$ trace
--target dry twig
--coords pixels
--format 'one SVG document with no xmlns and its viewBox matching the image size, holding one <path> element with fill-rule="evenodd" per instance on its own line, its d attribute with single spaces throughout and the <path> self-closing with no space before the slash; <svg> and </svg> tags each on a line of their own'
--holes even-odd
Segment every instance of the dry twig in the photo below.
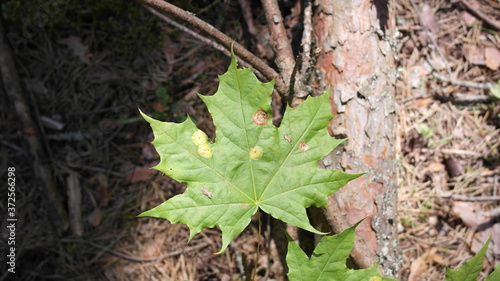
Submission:
<svg viewBox="0 0 500 281">
<path fill-rule="evenodd" d="M 148 11 L 149 11 L 156 16 L 167 23 L 189 34 L 200 41 L 212 46 L 213 47 L 218 50 L 230 56 L 230 52 L 225 48 L 221 45 L 212 40 L 209 39 L 197 33 L 183 25 L 178 23 L 166 16 L 152 8 L 147 6 L 145 6 Z"/>
<path fill-rule="evenodd" d="M 457 201 L 476 202 L 498 201 L 500 201 L 500 196 L 487 196 L 475 197 L 459 195 L 451 195 L 447 196 L 440 196 L 443 198 L 450 198 Z"/>
<path fill-rule="evenodd" d="M 32 159 L 34 172 L 38 182 L 42 187 L 48 200 L 47 204 L 51 218 L 54 223 L 54 227 L 56 232 L 64 231 L 68 226 L 68 218 L 53 176 L 53 171 L 51 166 L 47 164 L 44 160 L 48 159 L 47 154 L 42 144 L 44 143 L 40 132 L 32 134 L 24 133 L 28 143 L 28 151 L 27 155 Z M 22 90 L 16 68 L 1 21 L 0 22 L 0 72 L 8 99 L 12 104 L 20 120 L 23 129 L 32 129 L 36 131 L 37 126 L 35 121 L 31 117 L 29 107 Z"/>
<path fill-rule="evenodd" d="M 474 14 L 482 20 L 491 26 L 498 30 L 500 30 L 500 22 L 486 15 L 476 8 L 479 4 L 475 3 L 473 4 L 466 0 L 460 0 L 459 2 Z"/>
<path fill-rule="evenodd" d="M 451 83 L 453 85 L 458 86 L 462 86 L 472 88 L 476 88 L 483 89 L 487 90 L 491 88 L 491 84 L 489 83 L 480 83 L 469 81 L 465 81 L 453 79 L 448 79 L 445 77 L 435 72 L 434 71 L 433 76 L 442 81 Z"/>
<path fill-rule="evenodd" d="M 245 48 L 214 27 L 190 13 L 171 4 L 160 0 L 136 0 L 144 5 L 168 14 L 177 18 L 187 25 L 198 29 L 206 36 L 213 39 L 216 42 L 220 44 L 229 50 L 234 42 L 234 52 L 249 64 L 253 66 L 258 71 L 269 80 L 275 79 L 278 75 L 278 73 L 259 58 L 254 55 Z M 287 89 L 281 79 L 277 79 L 275 84 L 277 89 L 282 95 L 286 95 Z"/>
<path fill-rule="evenodd" d="M 255 36 L 258 34 L 258 30 L 255 24 L 252 14 L 252 9 L 251 4 L 249 0 L 238 0 L 238 2 L 241 7 L 243 16 L 247 24 L 248 29 L 249 33 Z"/>
<path fill-rule="evenodd" d="M 89 245 L 104 251 L 117 257 L 128 260 L 138 262 L 146 262 L 157 261 L 162 260 L 166 258 L 171 257 L 195 250 L 203 248 L 209 245 L 209 243 L 205 242 L 189 247 L 164 254 L 154 257 L 150 257 L 146 258 L 142 257 L 130 256 L 123 253 L 112 250 L 90 241 L 79 239 L 65 238 L 60 240 L 61 242 L 66 243 L 80 243 Z"/>
<path fill-rule="evenodd" d="M 311 51 L 312 35 L 313 30 L 312 27 L 312 5 L 311 1 L 305 1 L 303 26 L 304 28 L 301 42 L 302 50 L 302 55 L 300 64 L 300 70 L 298 75 L 295 79 L 296 83 L 295 85 L 291 85 L 294 90 L 294 95 L 299 98 L 303 98 L 310 94 L 311 90 L 305 85 L 309 82 L 307 80 L 309 76 L 311 68 L 311 59 L 312 49 Z"/>
<path fill-rule="evenodd" d="M 275 52 L 276 57 L 275 61 L 278 67 L 285 86 L 288 89 L 290 82 L 295 63 L 292 47 L 286 32 L 281 13 L 277 0 L 262 0 L 262 4 L 264 9 L 273 44 L 272 46 Z"/>
</svg>

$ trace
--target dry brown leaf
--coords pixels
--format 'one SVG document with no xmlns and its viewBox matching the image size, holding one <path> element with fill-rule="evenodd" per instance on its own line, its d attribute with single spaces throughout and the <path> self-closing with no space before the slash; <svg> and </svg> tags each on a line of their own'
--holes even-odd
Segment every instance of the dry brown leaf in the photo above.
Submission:
<svg viewBox="0 0 500 281">
<path fill-rule="evenodd" d="M 487 67 L 494 71 L 497 71 L 500 67 L 500 51 L 498 48 L 492 47 L 486 47 L 484 51 L 485 63 Z"/>
<path fill-rule="evenodd" d="M 150 143 L 146 143 L 142 145 L 142 155 L 146 160 L 156 159 L 160 158 L 159 154 L 157 153 L 156 149 L 154 149 L 153 145 L 149 144 Z"/>
<path fill-rule="evenodd" d="M 102 185 L 97 185 L 96 187 L 96 191 L 98 192 L 100 197 L 99 206 L 102 207 L 107 207 L 112 197 L 112 195 L 111 193 L 106 186 Z"/>
<path fill-rule="evenodd" d="M 155 111 L 156 112 L 162 112 L 166 110 L 165 106 L 162 103 L 156 102 L 154 103 L 153 104 L 153 108 Z"/>
<path fill-rule="evenodd" d="M 148 168 L 137 168 L 128 172 L 124 178 L 127 181 L 131 183 L 135 183 L 143 181 L 146 181 L 150 179 L 154 171 L 152 169 Z"/>
<path fill-rule="evenodd" d="M 465 46 L 464 44 L 464 54 L 466 58 L 470 63 L 478 65 L 484 65 L 485 63 L 485 50 L 483 46 L 479 46 L 470 44 L 466 44 Z"/>
<path fill-rule="evenodd" d="M 481 225 L 488 222 L 489 219 L 485 217 L 484 212 L 478 208 L 476 203 L 472 202 L 465 202 L 459 201 L 453 203 L 453 212 L 458 215 L 465 225 L 472 228 L 476 228 Z"/>
<path fill-rule="evenodd" d="M 89 180 L 93 183 L 97 183 L 95 190 L 98 192 L 100 200 L 99 205 L 100 207 L 104 207 L 108 206 L 109 202 L 111 199 L 112 195 L 108 188 L 108 180 L 109 180 L 108 176 L 102 173 L 99 173 L 95 175 Z"/>
<path fill-rule="evenodd" d="M 94 227 L 98 227 L 102 221 L 103 215 L 101 210 L 97 208 L 92 213 L 88 215 L 87 219 L 90 224 Z"/>
<path fill-rule="evenodd" d="M 443 171 L 445 167 L 444 166 L 443 164 L 437 161 L 432 162 L 429 166 L 429 170 L 434 173 L 437 173 Z"/>
<path fill-rule="evenodd" d="M 496 223 L 492 228 L 493 231 L 492 235 L 492 239 L 491 241 L 492 245 L 493 253 L 497 260 L 500 260 L 500 223 Z"/>
<path fill-rule="evenodd" d="M 89 179 L 91 183 L 97 183 L 106 187 L 108 186 L 108 177 L 107 175 L 102 173 L 98 173 Z"/>
<path fill-rule="evenodd" d="M 446 159 L 445 157 L 444 163 L 446 167 L 446 170 L 450 178 L 453 178 L 461 175 L 464 173 L 462 165 L 458 160 L 452 157 L 447 157 Z"/>
<path fill-rule="evenodd" d="M 424 254 L 419 257 L 413 262 L 412 263 L 410 267 L 410 274 L 408 280 L 411 281 L 416 281 L 429 267 L 433 263 L 437 263 L 443 265 L 444 263 L 442 256 L 438 255 L 437 253 L 437 249 L 432 247 L 429 251 L 429 248 Z"/>
<path fill-rule="evenodd" d="M 477 23 L 478 21 L 476 17 L 475 17 L 471 14 L 466 11 L 462 11 L 460 15 L 460 17 L 464 22 L 467 26 L 472 26 L 472 25 Z"/>
<path fill-rule="evenodd" d="M 430 104 L 434 102 L 435 102 L 434 97 L 433 96 L 429 96 L 427 97 L 426 97 L 414 100 L 413 104 L 418 108 L 426 107 Z"/>
<path fill-rule="evenodd" d="M 439 23 L 438 22 L 432 9 L 429 4 L 426 3 L 423 7 L 421 13 L 421 17 L 422 23 L 428 27 L 432 34 L 438 34 L 440 29 Z"/>
<path fill-rule="evenodd" d="M 423 77 L 425 77 L 426 73 L 425 69 L 420 65 L 415 65 L 409 69 L 408 76 L 408 81 L 411 88 L 420 89 Z"/>
<path fill-rule="evenodd" d="M 411 281 L 415 281 L 427 270 L 428 266 L 428 265 L 425 260 L 425 254 L 415 259 L 417 260 L 413 261 L 410 267 L 410 274 L 408 280 Z"/>
<path fill-rule="evenodd" d="M 85 63 L 89 63 L 88 52 L 87 54 L 88 47 L 83 44 L 81 38 L 77 36 L 69 36 L 68 38 L 57 40 L 58 43 L 67 45 L 68 49 L 70 49 L 76 57 L 77 56 L 80 60 L 80 61 Z"/>
</svg>

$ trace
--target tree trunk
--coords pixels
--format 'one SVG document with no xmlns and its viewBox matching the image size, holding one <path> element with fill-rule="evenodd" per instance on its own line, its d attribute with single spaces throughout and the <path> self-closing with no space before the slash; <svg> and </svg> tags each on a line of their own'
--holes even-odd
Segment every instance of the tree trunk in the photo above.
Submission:
<svg viewBox="0 0 500 281">
<path fill-rule="evenodd" d="M 330 86 L 332 90 L 332 111 L 335 116 L 330 125 L 331 133 L 336 137 L 349 138 L 346 142 L 323 160 L 324 167 L 339 169 L 351 173 L 365 173 L 367 174 L 353 181 L 330 198 L 326 216 L 328 222 L 335 232 L 339 232 L 364 218 L 364 222 L 357 228 L 357 237 L 352 256 L 357 265 L 363 268 L 371 266 L 375 261 L 380 261 L 380 268 L 383 274 L 389 277 L 396 277 L 401 259 L 397 238 L 396 157 L 395 159 L 396 122 L 394 40 L 395 29 L 388 1 L 379 0 L 316 0 L 315 13 L 313 22 L 316 45 L 321 51 L 316 63 L 316 89 L 320 92 Z"/>
</svg>

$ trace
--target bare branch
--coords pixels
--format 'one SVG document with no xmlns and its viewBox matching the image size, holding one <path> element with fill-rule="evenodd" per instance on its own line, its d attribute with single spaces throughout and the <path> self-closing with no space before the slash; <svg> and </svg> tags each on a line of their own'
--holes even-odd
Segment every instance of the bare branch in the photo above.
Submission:
<svg viewBox="0 0 500 281">
<path fill-rule="evenodd" d="M 227 55 L 231 55 L 228 49 L 214 41 L 206 37 L 199 34 L 185 26 L 176 22 L 163 14 L 150 7 L 145 6 L 148 11 L 149 11 L 156 16 L 167 23 L 183 31 L 184 32 L 189 34 L 200 41 L 205 43 L 211 46 Z"/>
<path fill-rule="evenodd" d="M 233 49 L 236 55 L 237 55 L 243 60 L 252 66 L 258 71 L 263 74 L 263 76 L 270 80 L 274 79 L 278 77 L 278 73 L 264 62 L 242 46 L 214 27 L 190 13 L 171 4 L 160 0 L 136 0 L 142 4 L 175 17 L 185 24 L 197 28 L 201 33 L 217 42 L 229 50 L 234 42 Z M 287 89 L 280 79 L 276 79 L 276 88 L 282 95 L 286 95 Z"/>
<path fill-rule="evenodd" d="M 433 76 L 436 78 L 442 81 L 450 83 L 453 85 L 458 86 L 462 86 L 471 88 L 475 88 L 487 90 L 491 88 L 491 84 L 489 83 L 479 83 L 471 81 L 467 81 L 457 80 L 455 79 L 451 80 L 435 72 L 434 71 Z"/>
<path fill-rule="evenodd" d="M 441 198 L 450 198 L 457 201 L 476 202 L 481 202 L 496 201 L 500 201 L 500 196 L 488 196 L 474 197 L 459 195 L 455 194 L 453 195 L 445 196 L 441 196 Z M 496 215 L 497 210 L 494 214 Z"/>
<path fill-rule="evenodd" d="M 295 63 L 295 61 L 291 45 L 286 32 L 277 0 L 262 0 L 262 3 L 271 35 L 271 39 L 276 56 L 275 62 L 279 69 L 286 88 L 288 89 Z"/>
<path fill-rule="evenodd" d="M 479 4 L 474 1 L 471 4 L 469 1 L 465 0 L 458 1 L 474 14 L 488 24 L 498 30 L 500 30 L 500 22 L 488 16 L 481 12 L 478 8 Z"/>
<path fill-rule="evenodd" d="M 179 255 L 185 253 L 203 248 L 210 245 L 208 242 L 203 242 L 199 244 L 181 249 L 176 250 L 168 253 L 163 254 L 159 256 L 149 257 L 142 257 L 130 256 L 121 252 L 116 251 L 112 250 L 107 247 L 102 246 L 93 242 L 81 239 L 64 238 L 58 241 L 64 243 L 79 243 L 86 244 L 106 252 L 115 256 L 119 258 L 131 261 L 140 262 L 149 262 L 163 260 L 163 259 Z"/>
<path fill-rule="evenodd" d="M 256 26 L 252 15 L 252 11 L 251 4 L 249 0 L 238 0 L 239 4 L 241 7 L 243 16 L 247 24 L 249 33 L 255 36 L 258 34 L 258 30 Z"/>
<path fill-rule="evenodd" d="M 294 95 L 299 98 L 304 98 L 312 92 L 312 91 L 308 85 L 311 67 L 311 59 L 312 52 L 311 48 L 312 38 L 312 5 L 311 1 L 305 1 L 303 26 L 304 28 L 301 42 L 302 50 L 302 59 L 300 63 L 301 65 L 295 85 L 293 85 L 294 89 Z"/>
<path fill-rule="evenodd" d="M 37 180 L 37 184 L 41 186 L 47 201 L 48 213 L 53 224 L 55 232 L 60 233 L 67 229 L 69 223 L 67 214 L 60 194 L 53 176 L 54 173 L 51 165 L 49 165 L 47 160 L 50 154 L 47 149 L 47 145 L 43 136 L 43 128 L 39 126 L 39 122 L 33 115 L 37 116 L 36 112 L 32 115 L 28 102 L 25 97 L 20 83 L 13 56 L 10 49 L 4 29 L 0 20 L 0 85 L 3 85 L 6 93 L 6 97 L 17 114 L 20 121 L 21 131 L 31 129 L 36 132 L 32 134 L 25 133 L 21 136 L 26 139 L 28 150 L 26 154 L 33 164 L 34 174 Z"/>
</svg>

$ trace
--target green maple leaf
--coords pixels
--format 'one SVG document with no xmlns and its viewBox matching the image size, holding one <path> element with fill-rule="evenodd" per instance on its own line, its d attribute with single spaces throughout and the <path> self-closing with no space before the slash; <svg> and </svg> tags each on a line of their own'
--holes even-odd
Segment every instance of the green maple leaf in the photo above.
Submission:
<svg viewBox="0 0 500 281">
<path fill-rule="evenodd" d="M 271 121 L 271 98 L 274 82 L 260 83 L 250 69 L 237 69 L 234 56 L 227 72 L 221 76 L 217 93 L 212 96 L 200 96 L 211 113 L 216 130 L 216 142 L 210 143 L 205 133 L 199 130 L 190 118 L 180 124 L 158 121 L 142 114 L 152 127 L 155 137 L 153 144 L 162 158 L 155 169 L 188 186 L 185 192 L 140 215 L 163 218 L 175 223 L 182 222 L 190 228 L 190 239 L 204 228 L 219 226 L 222 232 L 222 252 L 234 237 L 244 230 L 259 209 L 285 222 L 315 233 L 321 233 L 310 225 L 305 208 L 311 206 L 326 207 L 327 197 L 359 175 L 350 175 L 337 170 L 320 169 L 316 163 L 342 142 L 331 137 L 326 129 L 331 118 L 328 93 L 316 98 L 309 98 L 296 109 L 287 108 L 280 127 L 276 128 Z"/>
<path fill-rule="evenodd" d="M 337 280 L 342 281 L 346 280 L 353 281 L 371 281 L 396 280 L 388 278 L 382 277 L 377 270 L 378 262 L 368 269 L 352 270 L 348 269 L 346 265 L 346 261 L 349 256 L 354 244 L 355 233 L 355 229 L 359 223 L 339 234 L 331 236 L 323 236 L 313 252 L 311 258 L 308 257 L 289 235 L 288 238 L 288 250 L 286 260 L 289 269 L 288 276 L 290 281 L 333 281 Z"/>
<path fill-rule="evenodd" d="M 487 250 L 491 239 L 490 237 L 480 251 L 477 252 L 475 256 L 468 261 L 464 263 L 461 267 L 455 270 L 446 267 L 446 276 L 444 281 L 476 281 L 478 278 L 481 271 L 483 267 L 483 263 L 485 256 Z M 494 272 L 493 272 L 490 276 L 491 277 L 499 274 Z M 494 280 L 499 280 L 497 279 L 491 279 Z M 495 275 L 492 274 L 495 273 Z"/>
</svg>

